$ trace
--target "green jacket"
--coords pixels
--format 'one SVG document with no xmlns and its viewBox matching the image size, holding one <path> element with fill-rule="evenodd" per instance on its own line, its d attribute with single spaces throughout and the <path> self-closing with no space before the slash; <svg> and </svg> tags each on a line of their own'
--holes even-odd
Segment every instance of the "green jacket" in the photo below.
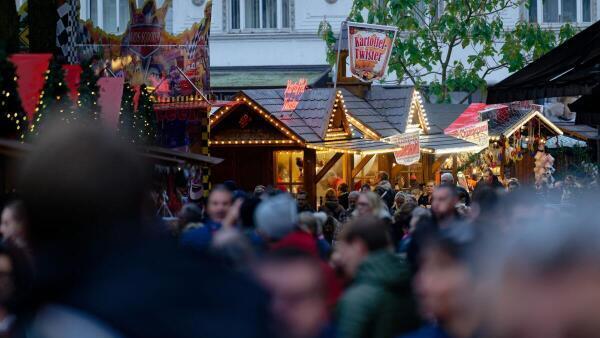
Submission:
<svg viewBox="0 0 600 338">
<path fill-rule="evenodd" d="M 390 252 L 382 250 L 370 254 L 358 268 L 354 281 L 344 294 L 338 304 L 338 338 L 392 338 L 419 328 L 420 323 L 416 310 L 411 284 L 411 273 L 407 263 L 401 258 Z"/>
</svg>

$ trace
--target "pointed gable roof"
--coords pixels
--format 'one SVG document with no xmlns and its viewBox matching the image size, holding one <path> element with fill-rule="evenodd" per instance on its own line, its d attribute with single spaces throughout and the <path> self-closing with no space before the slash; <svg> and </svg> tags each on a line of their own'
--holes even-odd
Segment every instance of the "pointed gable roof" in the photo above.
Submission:
<svg viewBox="0 0 600 338">
<path fill-rule="evenodd" d="M 424 108 L 418 98 L 418 92 L 413 87 L 395 88 L 387 88 L 379 86 L 373 86 L 367 93 L 364 99 L 357 97 L 346 89 L 342 89 L 348 110 L 352 117 L 364 124 L 384 138 L 406 132 L 411 123 L 410 119 L 411 105 L 413 104 L 418 105 L 418 117 L 424 130 L 428 132 L 428 123 Z"/>
<path fill-rule="evenodd" d="M 258 90 L 243 90 L 242 93 L 247 96 L 295 132 L 307 142 L 317 142 L 323 139 L 327 130 L 329 118 L 335 97 L 335 90 L 328 88 L 320 89 L 307 89 L 303 94 L 296 109 L 291 112 L 281 112 L 284 101 L 284 89 Z"/>
</svg>

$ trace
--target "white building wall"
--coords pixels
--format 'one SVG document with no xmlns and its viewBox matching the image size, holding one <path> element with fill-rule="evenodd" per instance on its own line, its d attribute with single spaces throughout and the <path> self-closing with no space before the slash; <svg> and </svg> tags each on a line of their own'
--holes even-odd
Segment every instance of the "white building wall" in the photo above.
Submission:
<svg viewBox="0 0 600 338">
<path fill-rule="evenodd" d="M 292 12 L 291 28 L 267 31 L 235 32 L 229 30 L 230 24 L 229 20 L 230 0 L 213 0 L 211 34 L 211 66 L 253 66 L 322 65 L 326 63 L 326 52 L 324 43 L 317 34 L 319 25 L 325 17 L 335 32 L 339 32 L 340 25 L 350 12 L 353 0 L 290 0 Z M 202 16 L 200 7 L 194 5 L 191 0 L 173 0 L 173 9 L 167 18 L 167 28 L 178 34 L 188 28 Z M 519 8 L 511 8 L 501 13 L 506 29 L 513 27 L 518 20 L 528 18 L 527 9 L 523 5 Z M 100 4 L 118 1 L 114 0 L 80 0 L 83 19 L 90 18 L 88 11 L 90 1 Z M 591 0 L 591 11 L 592 23 L 600 18 L 600 0 Z M 509 74 L 505 69 L 495 72 L 488 77 L 488 83 L 499 82 Z M 457 50 L 455 55 L 457 59 L 465 60 L 472 51 Z M 551 23 L 540 23 L 545 27 L 558 29 L 561 24 Z M 541 20 L 542 12 L 540 5 L 546 0 L 538 0 L 538 20 Z M 385 82 L 395 82 L 395 77 L 392 73 Z M 579 23 L 578 26 L 585 27 L 591 23 Z M 156 0 L 159 5 L 166 0 Z M 583 0 L 576 0 L 579 7 Z M 14 0 L 19 4 L 26 0 Z M 582 16 L 579 8 L 578 17 Z M 137 0 L 140 4 L 144 0 Z"/>
</svg>

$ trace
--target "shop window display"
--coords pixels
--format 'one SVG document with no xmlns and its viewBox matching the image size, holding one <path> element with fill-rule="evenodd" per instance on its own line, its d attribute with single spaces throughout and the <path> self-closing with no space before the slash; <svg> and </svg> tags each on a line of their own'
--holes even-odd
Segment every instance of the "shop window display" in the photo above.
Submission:
<svg viewBox="0 0 600 338">
<path fill-rule="evenodd" d="M 278 189 L 289 192 L 296 194 L 301 189 L 303 184 L 303 151 L 276 151 L 275 156 L 276 176 L 275 181 Z"/>
</svg>

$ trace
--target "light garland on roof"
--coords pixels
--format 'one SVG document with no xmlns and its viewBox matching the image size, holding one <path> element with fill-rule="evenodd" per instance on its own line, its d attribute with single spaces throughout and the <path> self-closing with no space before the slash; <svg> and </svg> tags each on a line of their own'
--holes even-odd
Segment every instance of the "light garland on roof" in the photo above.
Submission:
<svg viewBox="0 0 600 338">
<path fill-rule="evenodd" d="M 299 144 L 303 144 L 302 140 L 288 129 L 285 125 L 281 123 L 269 113 L 266 112 L 260 108 L 258 104 L 252 103 L 254 102 L 244 96 L 235 98 L 235 102 L 241 102 L 245 104 L 251 108 L 257 113 L 274 126 L 281 132 Z M 218 110 L 210 117 L 209 122 L 210 126 L 211 126 L 218 122 L 231 108 L 227 106 Z"/>
<path fill-rule="evenodd" d="M 292 144 L 295 142 L 291 140 L 225 140 L 217 141 L 219 140 L 215 141 L 209 141 L 209 145 L 242 145 L 246 144 L 251 145 L 259 145 L 263 144 L 265 145 L 270 144 L 268 145 L 277 144 Z"/>
<path fill-rule="evenodd" d="M 409 111 L 407 118 L 407 131 L 411 131 L 413 129 L 419 129 L 423 128 L 426 133 L 429 132 L 429 122 L 424 109 L 423 102 L 419 91 L 414 89 L 411 101 Z M 412 121 L 416 112 L 420 123 L 420 125 L 413 125 Z"/>
</svg>

